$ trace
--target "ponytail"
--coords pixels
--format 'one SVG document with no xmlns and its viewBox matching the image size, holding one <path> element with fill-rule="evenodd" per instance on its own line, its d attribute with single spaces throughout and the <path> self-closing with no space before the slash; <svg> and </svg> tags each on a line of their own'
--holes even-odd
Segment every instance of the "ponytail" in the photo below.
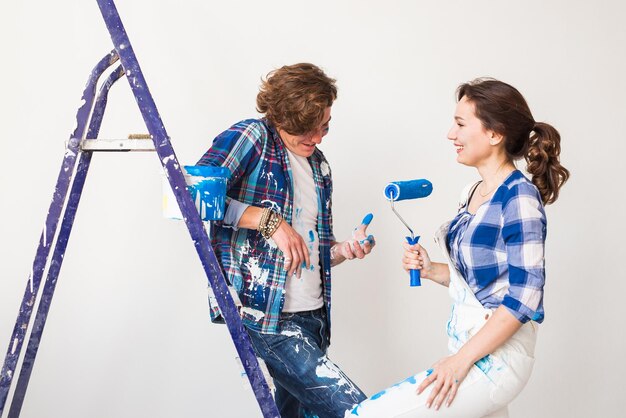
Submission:
<svg viewBox="0 0 626 418">
<path fill-rule="evenodd" d="M 568 179 L 570 175 L 569 171 L 560 164 L 559 156 L 561 151 L 560 142 L 560 134 L 554 127 L 546 123 L 540 122 L 536 122 L 531 133 L 525 158 L 527 165 L 527 172 L 532 175 L 532 182 L 538 189 L 545 205 L 553 203 L 556 201 L 559 195 L 559 190 Z"/>
</svg>

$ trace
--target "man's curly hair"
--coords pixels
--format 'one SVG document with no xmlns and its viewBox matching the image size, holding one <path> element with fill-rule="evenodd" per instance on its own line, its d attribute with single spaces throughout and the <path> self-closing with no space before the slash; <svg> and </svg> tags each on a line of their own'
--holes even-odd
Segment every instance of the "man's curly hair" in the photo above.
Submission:
<svg viewBox="0 0 626 418">
<path fill-rule="evenodd" d="M 337 97 L 337 89 L 334 79 L 330 78 L 318 67 L 309 63 L 300 63 L 272 70 L 262 82 L 257 98 L 257 111 L 265 115 L 270 123 L 292 135 L 301 135 L 311 132 L 317 128 L 322 121 L 323 115 L 326 108 L 331 106 Z"/>
</svg>

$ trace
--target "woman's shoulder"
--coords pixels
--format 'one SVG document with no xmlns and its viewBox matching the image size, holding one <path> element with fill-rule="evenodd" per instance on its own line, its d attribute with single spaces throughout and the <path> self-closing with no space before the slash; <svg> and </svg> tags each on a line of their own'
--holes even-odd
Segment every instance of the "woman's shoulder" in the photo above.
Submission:
<svg viewBox="0 0 626 418">
<path fill-rule="evenodd" d="M 519 170 L 514 170 L 505 180 L 499 190 L 500 198 L 503 207 L 506 207 L 510 201 L 521 198 L 535 200 L 541 203 L 541 198 L 538 188 Z"/>
<path fill-rule="evenodd" d="M 545 223 L 546 217 L 541 196 L 536 186 L 520 171 L 516 170 L 502 185 L 499 198 L 503 217 L 509 221 L 523 219 L 538 219 Z"/>
</svg>

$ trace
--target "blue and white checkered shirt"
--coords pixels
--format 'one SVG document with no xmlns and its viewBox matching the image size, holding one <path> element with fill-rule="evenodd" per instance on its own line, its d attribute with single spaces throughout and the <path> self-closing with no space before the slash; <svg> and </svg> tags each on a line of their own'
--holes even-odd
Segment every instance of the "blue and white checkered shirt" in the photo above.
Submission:
<svg viewBox="0 0 626 418">
<path fill-rule="evenodd" d="M 450 251 L 451 258 L 482 305 L 487 308 L 496 308 L 503 304 L 522 324 L 531 320 L 541 323 L 544 319 L 543 298 L 543 289 L 545 281 L 544 254 L 544 247 L 546 236 L 546 217 L 540 195 L 536 187 L 518 170 L 514 170 L 495 192 L 491 200 L 481 205 L 473 216 L 467 210 L 468 203 L 460 207 L 458 214 L 451 223 L 447 236 L 447 244 Z"/>
</svg>

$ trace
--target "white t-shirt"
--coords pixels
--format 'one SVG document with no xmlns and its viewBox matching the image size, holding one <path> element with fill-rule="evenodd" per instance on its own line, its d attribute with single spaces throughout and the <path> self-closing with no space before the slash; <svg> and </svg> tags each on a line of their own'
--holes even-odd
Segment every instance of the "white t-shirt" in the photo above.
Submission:
<svg viewBox="0 0 626 418">
<path fill-rule="evenodd" d="M 320 270 L 319 238 L 317 230 L 318 206 L 318 196 L 313 177 L 312 170 L 307 158 L 298 156 L 287 150 L 289 161 L 291 165 L 293 181 L 294 199 L 292 222 L 292 226 L 303 238 L 307 245 L 312 266 L 303 267 L 301 276 L 299 280 L 295 275 L 286 278 L 285 289 L 285 303 L 282 312 L 298 312 L 318 309 L 323 306 L 322 285 Z"/>
</svg>

